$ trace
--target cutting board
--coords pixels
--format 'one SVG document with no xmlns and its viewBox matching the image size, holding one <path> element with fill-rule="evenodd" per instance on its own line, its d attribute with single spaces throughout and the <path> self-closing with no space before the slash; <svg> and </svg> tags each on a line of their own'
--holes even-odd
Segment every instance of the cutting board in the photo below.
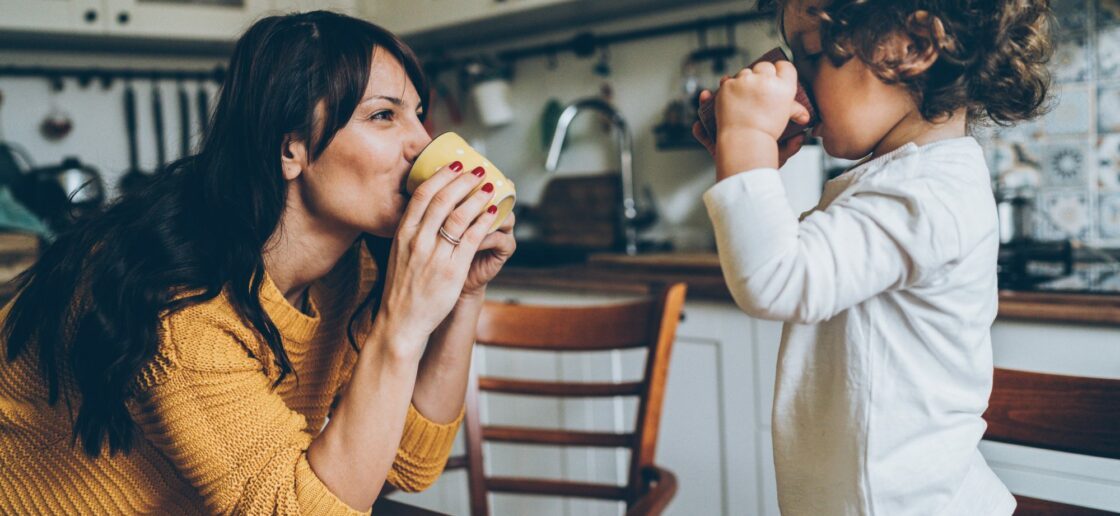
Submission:
<svg viewBox="0 0 1120 516">
<path fill-rule="evenodd" d="M 619 173 L 604 173 L 584 175 L 567 175 L 551 179 L 545 187 L 535 213 L 542 241 L 549 245 L 566 246 L 605 250 L 615 248 L 621 237 L 621 185 Z"/>
</svg>

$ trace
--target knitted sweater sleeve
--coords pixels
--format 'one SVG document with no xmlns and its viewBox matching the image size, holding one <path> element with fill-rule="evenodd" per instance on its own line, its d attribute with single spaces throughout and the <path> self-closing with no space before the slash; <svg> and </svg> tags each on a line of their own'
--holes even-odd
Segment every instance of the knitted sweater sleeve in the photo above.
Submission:
<svg viewBox="0 0 1120 516">
<path fill-rule="evenodd" d="M 142 376 L 134 413 L 146 439 L 152 442 L 198 492 L 210 512 L 228 514 L 364 514 L 341 501 L 324 485 L 311 468 L 305 454 L 314 436 L 304 416 L 290 409 L 272 387 L 272 379 L 262 368 L 262 362 L 247 353 L 240 336 L 216 325 L 171 320 L 164 322 L 165 342 L 158 357 Z M 388 480 L 404 489 L 416 490 L 427 486 L 440 474 L 455 435 L 456 422 L 441 426 L 429 421 L 410 407 L 400 448 Z"/>
</svg>

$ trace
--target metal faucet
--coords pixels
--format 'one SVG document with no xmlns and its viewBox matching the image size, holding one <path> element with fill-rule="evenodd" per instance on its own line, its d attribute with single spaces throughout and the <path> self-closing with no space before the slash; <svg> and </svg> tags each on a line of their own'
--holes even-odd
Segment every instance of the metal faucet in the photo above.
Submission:
<svg viewBox="0 0 1120 516">
<path fill-rule="evenodd" d="M 550 172 L 556 172 L 560 157 L 570 124 L 579 113 L 590 110 L 605 114 L 611 124 L 619 151 L 622 194 L 622 214 L 626 255 L 637 255 L 638 227 L 648 225 L 657 217 L 653 212 L 640 214 L 635 197 L 635 181 L 633 167 L 633 141 L 627 122 L 615 108 L 601 98 L 591 97 L 575 101 L 566 107 L 559 117 L 547 157 L 545 168 Z"/>
</svg>

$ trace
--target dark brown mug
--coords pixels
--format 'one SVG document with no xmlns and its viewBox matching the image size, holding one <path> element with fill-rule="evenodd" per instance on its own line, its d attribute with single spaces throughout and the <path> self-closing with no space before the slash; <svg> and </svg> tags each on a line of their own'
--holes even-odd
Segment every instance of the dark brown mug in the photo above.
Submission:
<svg viewBox="0 0 1120 516">
<path fill-rule="evenodd" d="M 807 129 L 816 125 L 819 121 L 817 111 L 801 81 L 799 79 L 795 100 L 807 109 L 811 118 L 807 125 L 803 125 L 790 121 L 783 133 L 777 141 L 783 142 L 801 133 Z M 702 102 L 698 111 L 698 118 L 709 139 L 714 142 L 717 128 L 715 109 L 715 91 L 707 102 Z M 760 62 L 766 61 L 770 62 L 789 61 L 781 47 L 776 47 L 763 55 L 751 64 L 751 67 Z"/>
</svg>

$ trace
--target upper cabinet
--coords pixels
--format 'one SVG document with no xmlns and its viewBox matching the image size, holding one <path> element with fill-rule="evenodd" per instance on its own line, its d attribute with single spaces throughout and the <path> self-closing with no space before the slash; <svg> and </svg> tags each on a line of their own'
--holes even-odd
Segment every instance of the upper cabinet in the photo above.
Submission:
<svg viewBox="0 0 1120 516">
<path fill-rule="evenodd" d="M 560 29 L 567 29 L 591 23 L 676 9 L 693 9 L 703 5 L 726 4 L 729 9 L 742 10 L 747 6 L 740 0 L 460 0 L 361 0 L 357 3 L 359 15 L 404 36 L 415 49 L 422 50 L 437 48 L 453 48 L 460 45 L 472 46 Z"/>
<path fill-rule="evenodd" d="M 103 0 L 0 0 L 0 30 L 42 31 L 92 34 L 104 31 L 105 6 Z"/>
<path fill-rule="evenodd" d="M 216 40 L 233 40 L 259 16 L 267 12 L 273 7 L 272 0 L 209 0 L 205 2 L 176 0 L 106 0 L 107 30 L 112 33 L 123 35 L 151 37 Z"/>
<path fill-rule="evenodd" d="M 0 31 L 7 31 L 33 34 L 38 37 L 53 35 L 102 35 L 179 40 L 193 40 L 223 42 L 232 42 L 255 20 L 270 13 L 328 9 L 355 14 L 357 0 L 0 0 Z"/>
<path fill-rule="evenodd" d="M 579 0 L 380 0 L 375 2 L 366 1 L 359 4 L 360 14 L 369 19 L 395 32 L 407 35 L 461 25 L 498 16 L 513 14 L 563 4 L 578 3 Z"/>
</svg>

